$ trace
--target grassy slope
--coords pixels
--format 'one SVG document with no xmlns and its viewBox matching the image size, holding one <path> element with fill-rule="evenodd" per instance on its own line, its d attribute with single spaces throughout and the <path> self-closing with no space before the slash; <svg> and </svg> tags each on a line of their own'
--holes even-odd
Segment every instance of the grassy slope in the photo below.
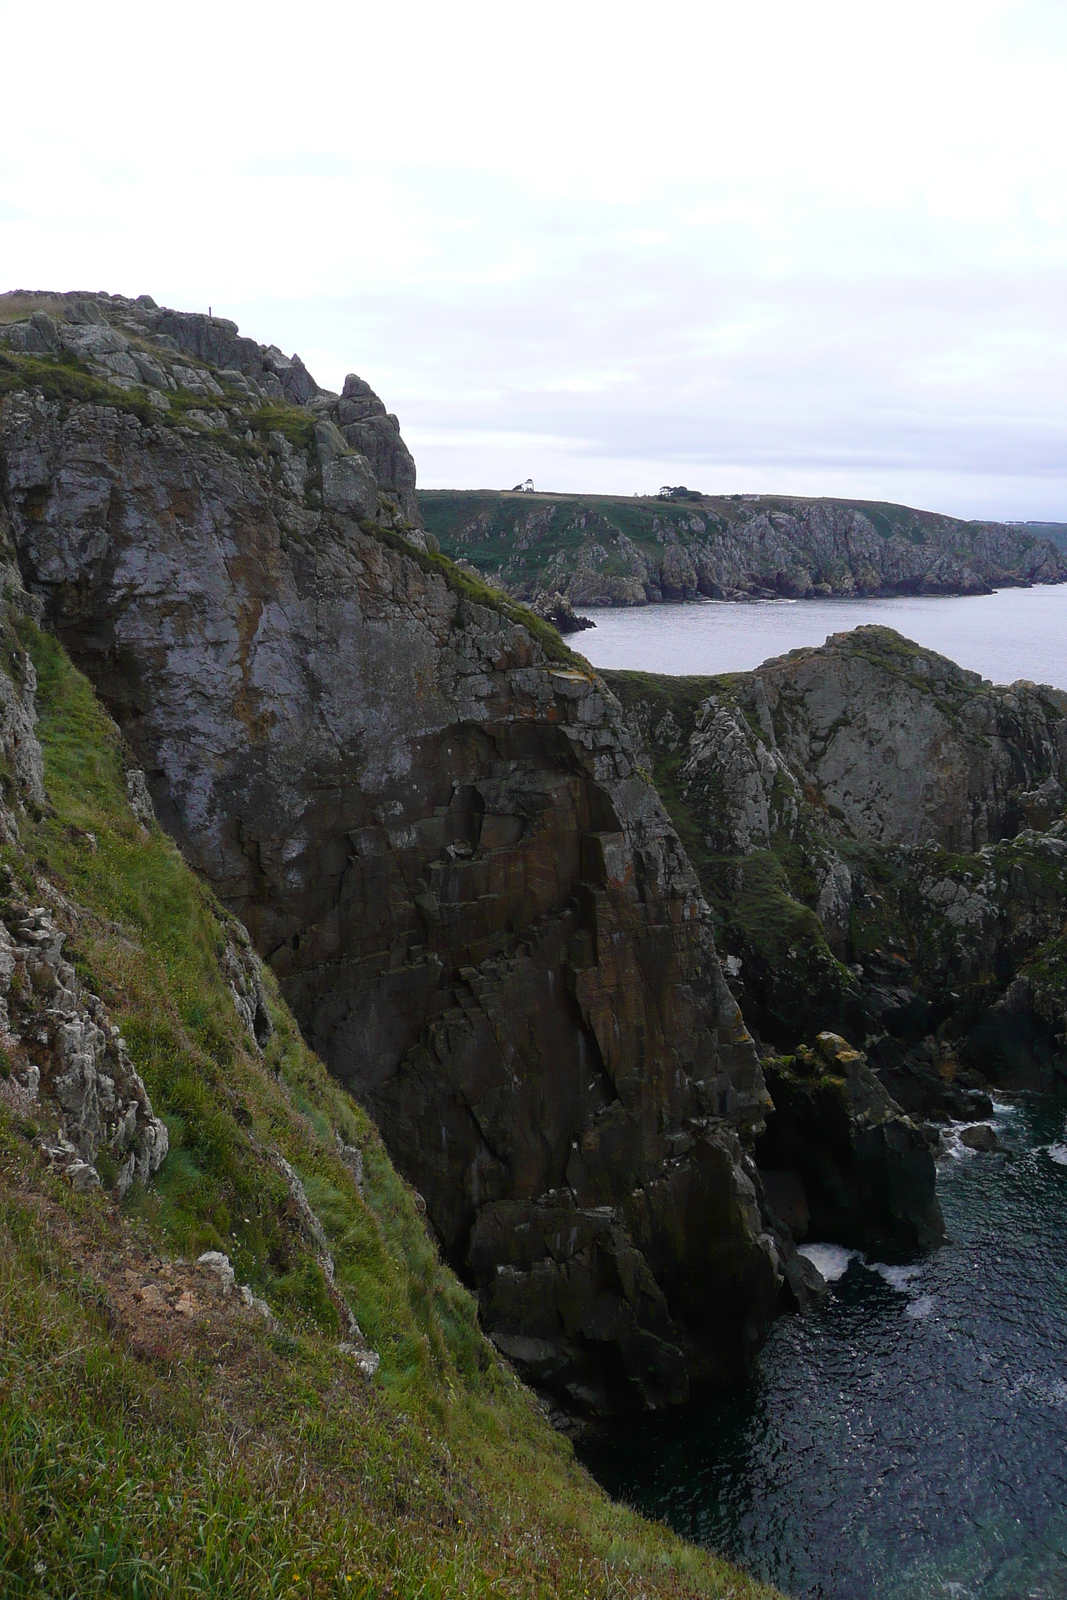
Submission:
<svg viewBox="0 0 1067 1600">
<path fill-rule="evenodd" d="M 270 983 L 275 1035 L 262 1058 L 242 1026 L 217 966 L 232 926 L 159 829 L 143 835 L 126 804 L 118 734 L 52 638 L 19 624 L 36 665 L 50 815 L 22 823 L 25 852 L 3 852 L 29 893 L 45 877 L 82 912 L 68 949 L 86 983 L 104 997 L 171 1132 L 172 1151 L 154 1184 L 117 1207 L 106 1193 L 78 1195 L 44 1169 L 32 1145 L 33 1125 L 0 1111 L 0 1582 L 3 1596 L 516 1595 L 765 1595 L 770 1593 L 606 1500 L 479 1333 L 471 1299 L 439 1261 L 409 1191 L 391 1168 L 374 1128 L 305 1047 Z M 129 1279 L 210 1247 L 223 1248 L 280 1319 L 274 1328 L 224 1302 L 197 1323 L 172 1315 L 131 1333 Z M 337 1351 L 338 1315 L 268 1151 L 275 1147 L 294 1164 L 328 1233 L 339 1283 L 383 1362 L 369 1383 Z M 364 1151 L 364 1195 L 337 1154 L 336 1133 Z"/>
</svg>

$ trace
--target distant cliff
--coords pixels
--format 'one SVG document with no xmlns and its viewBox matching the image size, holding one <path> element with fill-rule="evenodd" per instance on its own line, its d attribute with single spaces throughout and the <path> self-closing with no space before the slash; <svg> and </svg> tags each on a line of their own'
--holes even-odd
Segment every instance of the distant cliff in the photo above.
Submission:
<svg viewBox="0 0 1067 1600">
<path fill-rule="evenodd" d="M 418 497 L 425 523 L 445 552 L 527 603 L 557 592 L 574 606 L 628 606 L 705 597 L 722 599 L 907 594 L 945 595 L 987 593 L 995 587 L 1067 582 L 1067 556 L 1039 527 L 973 522 L 885 503 L 750 495 L 655 498 L 424 490 Z"/>
</svg>

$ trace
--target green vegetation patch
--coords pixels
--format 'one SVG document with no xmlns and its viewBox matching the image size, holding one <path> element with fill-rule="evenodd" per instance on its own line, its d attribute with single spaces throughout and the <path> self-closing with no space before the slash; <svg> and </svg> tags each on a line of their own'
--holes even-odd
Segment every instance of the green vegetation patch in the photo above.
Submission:
<svg viewBox="0 0 1067 1600">
<path fill-rule="evenodd" d="M 280 432 L 294 449 L 309 450 L 313 442 L 317 419 L 315 415 L 304 408 L 278 402 L 267 402 L 247 412 L 246 420 L 250 429 L 263 443 L 272 432 Z"/>
<path fill-rule="evenodd" d="M 39 389 L 46 399 L 68 404 L 78 402 L 113 406 L 136 415 L 144 423 L 160 420 L 161 415 L 148 400 L 144 390 L 127 391 L 118 389 L 91 374 L 81 360 L 68 354 L 58 357 L 33 356 L 14 353 L 0 347 L 0 396 L 26 389 Z"/>
</svg>

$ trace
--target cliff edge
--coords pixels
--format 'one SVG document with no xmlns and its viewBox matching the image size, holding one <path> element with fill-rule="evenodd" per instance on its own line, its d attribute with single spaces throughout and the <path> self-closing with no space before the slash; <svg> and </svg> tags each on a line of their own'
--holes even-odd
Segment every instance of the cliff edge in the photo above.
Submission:
<svg viewBox="0 0 1067 1600">
<path fill-rule="evenodd" d="M 377 1119 L 394 1160 L 420 1192 L 446 1258 L 476 1290 L 489 1335 L 534 1380 L 583 1411 L 643 1409 L 683 1400 L 693 1378 L 730 1381 L 746 1368 L 778 1303 L 790 1246 L 765 1213 L 750 1150 L 769 1104 L 756 1053 L 715 957 L 710 914 L 679 838 L 644 771 L 616 699 L 548 626 L 452 567 L 416 525 L 399 429 L 357 379 L 325 396 L 298 362 L 241 340 L 234 328 L 134 301 L 53 296 L 7 328 L 0 384 L 0 512 L 27 590 L 121 727 L 163 821 L 189 860 L 247 926 L 313 1047 Z M 392 443 L 375 454 L 360 428 Z"/>
<path fill-rule="evenodd" d="M 1047 1089 L 1067 1073 L 1067 989 L 1063 929 L 1067 898 L 1067 693 L 1024 681 L 999 687 L 885 628 L 868 626 L 766 662 L 753 672 L 697 680 L 624 673 L 606 675 L 626 705 L 715 911 L 717 938 L 748 1022 L 768 1044 L 788 1052 L 823 1029 L 839 1029 L 867 1051 L 889 1089 L 906 1108 L 936 1121 L 989 1115 L 987 1084 Z"/>
</svg>

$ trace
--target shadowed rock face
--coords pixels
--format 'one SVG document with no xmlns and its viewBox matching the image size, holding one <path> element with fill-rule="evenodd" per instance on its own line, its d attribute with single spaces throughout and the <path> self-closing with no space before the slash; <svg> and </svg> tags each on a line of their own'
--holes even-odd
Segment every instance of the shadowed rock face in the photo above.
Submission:
<svg viewBox="0 0 1067 1600">
<path fill-rule="evenodd" d="M 778 1253 L 762 1222 L 749 1148 L 768 1104 L 756 1055 L 714 956 L 708 911 L 676 833 L 634 757 L 617 701 L 582 663 L 554 658 L 505 611 L 465 598 L 460 582 L 397 534 L 330 509 L 301 489 L 308 474 L 271 474 L 203 436 L 147 424 L 118 409 L 16 394 L 0 402 L 0 489 L 26 583 L 123 728 L 163 821 L 269 959 L 312 1044 L 377 1116 L 395 1160 L 422 1192 L 445 1253 L 478 1289 L 488 1331 L 533 1377 L 587 1410 L 644 1408 L 683 1400 L 692 1377 L 736 1377 L 760 1340 L 781 1288 Z M 374 426 L 375 410 L 334 427 Z M 332 433 L 314 450 L 333 460 Z"/>
<path fill-rule="evenodd" d="M 872 1250 L 883 1256 L 910 1256 L 939 1242 L 946 1232 L 936 1197 L 936 1172 L 931 1148 L 921 1129 L 899 1110 L 865 1060 L 838 1035 L 822 1033 L 816 1051 L 803 1047 L 788 1060 L 766 1059 L 765 1067 L 775 1109 L 756 1151 L 763 1170 L 799 1181 L 804 1206 L 797 1234 Z"/>
</svg>

